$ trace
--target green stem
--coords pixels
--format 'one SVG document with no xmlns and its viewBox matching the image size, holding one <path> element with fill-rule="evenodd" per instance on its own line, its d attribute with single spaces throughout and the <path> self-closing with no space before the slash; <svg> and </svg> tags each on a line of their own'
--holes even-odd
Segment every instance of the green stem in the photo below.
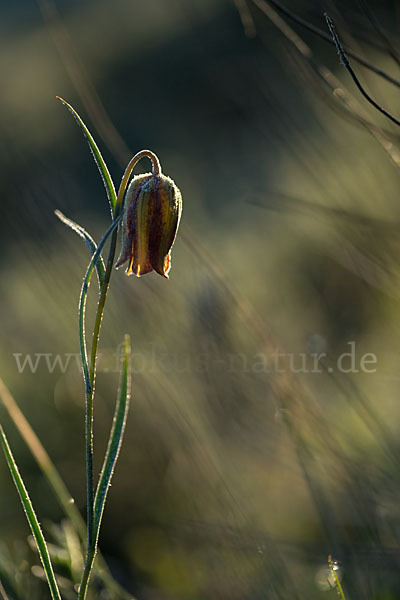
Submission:
<svg viewBox="0 0 400 600">
<path fill-rule="evenodd" d="M 73 525 L 75 530 L 82 541 L 84 540 L 86 532 L 86 524 L 82 517 L 73 500 L 69 491 L 38 437 L 25 417 L 19 407 L 3 380 L 0 377 L 0 400 L 6 409 L 12 421 L 20 433 L 54 492 L 59 502 L 60 506 Z M 98 574 L 106 586 L 119 598 L 123 598 L 126 600 L 132 600 L 132 596 L 125 591 L 112 577 L 102 556 L 101 561 L 98 565 Z M 0 599 L 1 597 L 1 586 L 0 588 Z"/>
<path fill-rule="evenodd" d="M 328 562 L 331 572 L 333 575 L 337 587 L 338 593 L 341 599 L 342 600 L 346 600 L 340 581 L 337 574 L 337 569 L 331 555 L 328 558 Z"/>
<path fill-rule="evenodd" d="M 90 576 L 97 550 L 97 536 L 95 535 L 93 514 L 94 506 L 93 437 L 93 412 L 97 354 L 101 326 L 115 255 L 118 230 L 114 229 L 111 239 L 106 269 L 97 308 L 92 338 L 90 362 L 88 367 L 85 334 L 85 309 L 87 290 L 93 268 L 98 257 L 97 252 L 92 256 L 90 276 L 85 278 L 82 288 L 79 312 L 79 323 L 81 347 L 81 354 L 85 383 L 85 425 L 86 459 L 87 509 L 87 526 L 88 538 L 86 560 L 79 591 L 78 600 L 85 600 Z M 114 214 L 114 225 L 121 215 L 125 194 L 133 169 L 142 158 L 147 157 L 152 161 L 152 169 L 153 175 L 158 176 L 162 173 L 159 161 L 155 154 L 148 150 L 142 150 L 133 157 L 126 168 L 118 193 Z"/>
<path fill-rule="evenodd" d="M 94 533 L 97 544 L 105 504 L 115 467 L 121 447 L 129 408 L 131 381 L 130 358 L 131 353 L 130 340 L 129 336 L 125 334 L 124 345 L 124 356 L 121 377 L 120 387 L 106 453 L 102 469 L 100 475 L 96 492 L 94 507 Z"/>
<path fill-rule="evenodd" d="M 110 234 L 114 232 L 113 238 L 115 236 L 120 218 L 116 217 L 99 243 L 97 248 L 91 259 L 84 278 L 81 290 L 79 306 L 79 331 L 81 356 L 85 385 L 85 426 L 86 448 L 86 467 L 87 489 L 87 513 L 88 551 L 93 533 L 93 504 L 94 500 L 93 469 L 93 441 L 92 437 L 93 405 L 93 377 L 88 366 L 85 330 L 85 312 L 87 295 L 91 277 L 96 263 L 107 240 Z M 107 271 L 106 269 L 105 279 L 106 281 Z"/>
</svg>

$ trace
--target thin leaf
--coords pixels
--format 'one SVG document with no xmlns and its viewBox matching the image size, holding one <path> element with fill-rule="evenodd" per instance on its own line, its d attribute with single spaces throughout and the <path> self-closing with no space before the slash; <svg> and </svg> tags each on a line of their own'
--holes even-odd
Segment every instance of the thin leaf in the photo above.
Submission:
<svg viewBox="0 0 400 600">
<path fill-rule="evenodd" d="M 14 423 L 53 490 L 61 506 L 65 513 L 71 521 L 83 540 L 85 535 L 85 524 L 65 484 L 41 442 L 22 412 L 2 379 L 0 377 L 0 400 L 6 409 L 10 417 Z"/>
<path fill-rule="evenodd" d="M 86 342 L 85 325 L 85 312 L 87 295 L 91 277 L 94 267 L 100 256 L 105 243 L 110 235 L 121 220 L 121 216 L 113 221 L 103 236 L 90 260 L 83 282 L 80 295 L 79 306 L 79 332 L 80 344 L 81 358 L 84 376 L 86 392 L 89 396 L 91 392 L 91 384 L 89 374 L 89 368 L 88 363 Z"/>
<path fill-rule="evenodd" d="M 115 248 L 117 231 L 115 229 L 123 216 L 118 214 L 100 241 L 96 251 L 92 257 L 85 275 L 82 286 L 79 303 L 79 328 L 80 350 L 85 386 L 85 433 L 86 467 L 87 520 L 87 550 L 84 569 L 78 595 L 79 600 L 85 600 L 89 581 L 96 553 L 96 542 L 93 532 L 94 520 L 93 516 L 94 502 L 93 450 L 93 391 L 97 350 L 101 321 L 108 289 Z M 96 319 L 92 339 L 90 371 L 89 368 L 86 339 L 85 320 L 86 303 L 89 285 L 94 266 L 108 237 L 115 230 L 111 240 L 108 262 L 103 285 L 101 289 L 96 315 Z"/>
<path fill-rule="evenodd" d="M 107 449 L 96 492 L 94 507 L 94 531 L 96 542 L 98 539 L 100 526 L 108 491 L 121 446 L 129 407 L 131 382 L 130 365 L 130 359 L 131 349 L 129 336 L 125 335 L 123 368 L 122 369 L 120 387 Z"/>
<path fill-rule="evenodd" d="M 25 417 L 10 392 L 0 377 L 0 399 L 19 432 L 30 450 L 38 465 L 47 479 L 62 509 L 71 522 L 79 537 L 83 540 L 86 533 L 86 525 L 69 491 L 38 437 Z M 127 593 L 119 584 L 112 579 L 107 566 L 102 556 L 98 554 L 97 565 L 97 575 L 101 578 L 108 589 L 115 593 L 116 598 L 122 598 L 126 600 L 132 600 L 132 595 Z M 10 593 L 17 598 L 17 594 L 14 588 L 10 587 Z M 5 576 L 2 570 L 2 565 L 0 560 L 0 579 Z M 67 520 L 65 527 L 70 526 Z"/>
<path fill-rule="evenodd" d="M 60 211 L 56 209 L 55 214 L 63 223 L 69 227 L 74 231 L 84 240 L 92 255 L 96 252 L 97 246 L 95 242 L 88 232 L 81 226 L 75 222 L 68 218 Z M 100 288 L 102 285 L 104 280 L 105 270 L 105 265 L 102 257 L 100 256 L 96 264 L 96 269 Z"/>
<path fill-rule="evenodd" d="M 91 527 L 91 537 L 88 536 L 88 549 L 87 551 L 84 570 L 79 588 L 78 600 L 85 600 L 91 573 L 93 567 L 97 549 L 97 545 L 102 517 L 108 490 L 118 456 L 122 441 L 127 415 L 130 390 L 130 343 L 129 336 L 126 334 L 124 346 L 124 360 L 120 388 L 107 449 L 95 496 L 92 507 L 92 515 L 91 520 L 87 522 Z"/>
<path fill-rule="evenodd" d="M 53 600 L 61 600 L 60 594 L 54 573 L 46 543 L 37 518 L 26 488 L 20 474 L 3 429 L 0 424 L 0 432 L 1 444 L 12 476 L 19 495 L 29 524 L 38 549 L 39 554 L 46 576 Z"/>
<path fill-rule="evenodd" d="M 103 181 L 107 194 L 112 216 L 114 215 L 116 203 L 116 197 L 117 199 L 115 188 L 111 176 L 104 160 L 97 145 L 88 129 L 78 114 L 71 105 L 61 98 L 57 96 L 56 98 L 62 102 L 68 109 L 74 117 L 84 134 L 87 140 Z"/>
</svg>

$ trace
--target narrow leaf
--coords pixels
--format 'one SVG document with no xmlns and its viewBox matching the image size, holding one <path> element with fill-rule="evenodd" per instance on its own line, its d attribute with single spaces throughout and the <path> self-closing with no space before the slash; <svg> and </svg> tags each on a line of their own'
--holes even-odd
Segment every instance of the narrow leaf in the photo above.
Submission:
<svg viewBox="0 0 400 600">
<path fill-rule="evenodd" d="M 96 250 L 92 256 L 89 264 L 82 284 L 79 302 L 79 334 L 81 358 L 87 395 L 91 394 L 91 384 L 89 374 L 89 368 L 88 364 L 86 340 L 85 327 L 85 313 L 87 296 L 91 278 L 94 267 L 100 256 L 103 248 L 109 236 L 121 221 L 121 215 L 118 218 L 114 219 L 97 246 Z"/>
<path fill-rule="evenodd" d="M 25 417 L 3 380 L 0 377 L 0 401 L 6 409 L 9 415 L 28 447 L 40 468 L 47 479 L 55 494 L 61 507 L 73 524 L 83 541 L 86 531 L 85 524 L 65 484 L 38 437 Z"/>
<path fill-rule="evenodd" d="M 84 240 L 92 255 L 96 252 L 97 246 L 95 242 L 88 232 L 81 226 L 75 222 L 68 218 L 60 211 L 56 209 L 55 214 L 63 223 L 69 227 L 74 231 Z M 96 263 L 96 269 L 100 287 L 102 286 L 104 279 L 105 271 L 105 267 L 104 262 L 102 257 L 100 256 L 98 261 Z"/>
<path fill-rule="evenodd" d="M 1 444 L 12 476 L 19 495 L 30 527 L 38 549 L 39 554 L 46 576 L 53 600 L 61 600 L 60 594 L 54 573 L 46 543 L 37 518 L 26 488 L 20 474 L 3 429 L 0 424 L 0 432 Z"/>
<path fill-rule="evenodd" d="M 57 96 L 56 98 L 62 102 L 68 109 L 74 117 L 84 134 L 87 140 L 103 181 L 107 194 L 112 217 L 114 214 L 116 203 L 116 194 L 115 187 L 108 169 L 97 145 L 88 129 L 78 114 L 71 105 L 61 98 Z"/>
<path fill-rule="evenodd" d="M 127 415 L 129 406 L 131 382 L 130 365 L 130 359 L 131 349 L 129 336 L 125 334 L 124 349 L 124 357 L 121 378 L 120 387 L 107 449 L 96 492 L 94 507 L 94 534 L 97 542 L 98 538 L 101 522 L 108 491 L 121 446 L 126 423 Z"/>
<path fill-rule="evenodd" d="M 79 537 L 83 540 L 86 534 L 86 525 L 69 492 L 65 484 L 38 437 L 25 417 L 10 392 L 0 377 L 0 400 L 3 404 L 16 427 L 30 450 L 38 465 L 47 479 L 61 507 L 71 522 Z M 132 595 L 127 593 L 118 583 L 114 581 L 102 556 L 98 554 L 97 571 L 97 576 L 102 579 L 106 587 L 115 593 L 116 597 L 126 600 L 132 600 Z M 10 587 L 13 597 L 17 598 L 17 594 L 13 587 Z M 0 560 L 0 581 L 4 576 Z M 65 521 L 64 528 L 69 527 L 69 522 Z"/>
</svg>

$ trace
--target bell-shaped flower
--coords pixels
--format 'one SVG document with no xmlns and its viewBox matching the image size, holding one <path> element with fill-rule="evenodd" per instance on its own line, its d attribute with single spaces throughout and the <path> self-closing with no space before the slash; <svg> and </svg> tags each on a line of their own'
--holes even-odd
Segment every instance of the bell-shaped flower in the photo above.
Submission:
<svg viewBox="0 0 400 600">
<path fill-rule="evenodd" d="M 133 177 L 126 193 L 123 223 L 123 236 L 121 253 L 116 266 L 117 268 L 128 261 L 126 273 L 130 276 L 133 272 L 138 277 L 154 270 L 161 275 L 167 278 L 171 265 L 171 251 L 176 235 L 180 220 L 182 208 L 181 193 L 172 179 L 161 174 L 148 173 Z"/>
</svg>

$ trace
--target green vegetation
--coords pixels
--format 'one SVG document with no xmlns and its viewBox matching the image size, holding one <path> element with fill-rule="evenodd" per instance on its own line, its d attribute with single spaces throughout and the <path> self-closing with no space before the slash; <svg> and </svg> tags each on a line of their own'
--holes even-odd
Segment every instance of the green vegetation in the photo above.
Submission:
<svg viewBox="0 0 400 600">
<path fill-rule="evenodd" d="M 280 11 L 276 1 L 199 0 L 138 6 L 105 0 L 94 5 L 86 1 L 63 6 L 48 20 L 19 18 L 1 43 L 9 64 L 1 108 L 0 172 L 4 186 L 3 250 L 0 376 L 0 420 L 12 451 L 0 464 L 0 599 L 39 600 L 49 597 L 50 561 L 62 600 L 76 600 L 86 559 L 86 479 L 92 498 L 91 541 L 99 547 L 87 591 L 87 599 L 190 600 L 218 599 L 396 600 L 399 596 L 399 505 L 400 474 L 398 357 L 399 353 L 399 129 L 366 101 L 341 63 L 335 48 Z M 103 319 L 98 311 L 97 283 L 102 289 L 111 260 L 94 256 L 82 287 L 85 270 L 98 245 L 118 250 L 116 210 L 118 191 L 114 185 L 134 152 L 127 147 L 154 149 L 183 192 L 184 218 L 173 251 L 170 281 L 151 273 L 139 280 L 114 270 Z M 372 2 L 340 3 L 329 12 L 356 76 L 369 95 L 397 118 L 396 14 L 392 2 Z M 102 324 L 96 372 L 92 477 L 86 474 L 84 410 L 93 390 L 92 337 L 77 339 L 78 295 L 81 287 L 80 324 L 90 332 Z M 23 477 L 34 533 L 42 530 L 48 549 L 40 557 L 10 477 L 9 466 Z M 72 100 L 94 137 L 77 116 L 105 181 L 106 195 L 80 133 L 53 97 L 58 93 Z M 282 3 L 331 37 L 319 2 L 295 3 Z M 132 403 L 126 420 L 129 374 L 132 378 Z M 366 15 L 371 10 L 385 37 L 380 36 Z M 374 65 L 375 71 L 361 66 L 353 54 Z"/>
</svg>

